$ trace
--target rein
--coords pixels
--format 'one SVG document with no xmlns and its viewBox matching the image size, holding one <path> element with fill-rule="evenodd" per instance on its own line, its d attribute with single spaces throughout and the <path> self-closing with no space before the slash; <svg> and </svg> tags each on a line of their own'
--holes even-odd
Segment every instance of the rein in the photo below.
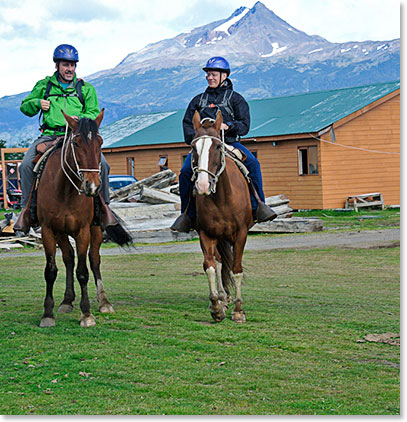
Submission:
<svg viewBox="0 0 407 422">
<path fill-rule="evenodd" d="M 80 168 L 76 157 L 74 145 L 73 140 L 77 135 L 71 134 L 68 139 L 68 124 L 66 124 L 64 140 L 63 141 L 61 153 L 61 167 L 65 175 L 72 185 L 77 191 L 79 195 L 83 194 L 84 192 L 82 189 L 78 188 L 76 184 L 69 175 L 67 170 L 70 170 L 75 177 L 81 182 L 83 181 L 83 172 L 98 172 L 99 176 L 102 168 L 100 163 L 98 169 L 92 169 Z M 67 159 L 69 148 L 72 154 L 76 169 L 72 168 Z"/>
<path fill-rule="evenodd" d="M 218 140 L 221 144 L 221 165 L 219 169 L 216 174 L 208 170 L 194 166 L 192 159 L 191 162 L 191 166 L 193 173 L 193 179 L 200 173 L 204 172 L 210 175 L 213 178 L 210 182 L 210 187 L 209 191 L 214 194 L 216 193 L 216 186 L 220 176 L 224 170 L 226 165 L 226 161 L 225 156 L 226 156 L 225 149 L 225 145 L 224 140 L 213 136 L 203 135 L 193 139 L 193 141 L 205 138 L 209 138 Z M 198 154 L 199 157 L 202 153 L 202 149 Z M 203 144 L 202 147 L 203 149 Z"/>
</svg>

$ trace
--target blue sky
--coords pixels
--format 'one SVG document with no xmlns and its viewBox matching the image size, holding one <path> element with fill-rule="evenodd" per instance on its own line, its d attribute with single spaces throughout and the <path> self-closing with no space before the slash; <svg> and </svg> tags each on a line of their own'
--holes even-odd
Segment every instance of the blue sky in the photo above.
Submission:
<svg viewBox="0 0 407 422">
<path fill-rule="evenodd" d="M 56 45 L 63 43 L 73 44 L 79 51 L 80 61 L 77 72 L 81 77 L 116 66 L 127 54 L 137 51 L 150 43 L 173 37 L 180 33 L 216 20 L 225 19 L 240 6 L 252 7 L 256 0 L 153 0 L 145 1 L 123 0 L 116 2 L 109 0 L 64 1 L 60 0 L 0 0 L 0 51 L 2 55 L 2 64 L 0 68 L 0 97 L 30 90 L 38 80 L 53 73 L 52 53 Z M 400 3 L 404 7 L 404 1 L 387 0 L 261 0 L 267 7 L 294 27 L 311 35 L 317 34 L 333 42 L 376 40 L 388 40 L 400 37 Z"/>
</svg>

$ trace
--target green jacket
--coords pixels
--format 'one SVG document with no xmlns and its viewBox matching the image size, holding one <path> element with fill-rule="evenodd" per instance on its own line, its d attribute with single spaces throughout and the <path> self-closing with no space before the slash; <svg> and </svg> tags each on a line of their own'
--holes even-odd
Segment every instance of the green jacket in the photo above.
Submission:
<svg viewBox="0 0 407 422">
<path fill-rule="evenodd" d="M 44 79 L 38 81 L 31 92 L 22 102 L 20 109 L 27 116 L 32 117 L 38 113 L 41 109 L 40 100 L 45 98 L 44 97 L 49 79 L 53 83 L 47 100 L 51 102 L 50 109 L 43 112 L 43 121 L 49 128 L 65 127 L 66 122 L 61 111 L 62 110 L 68 115 L 95 119 L 99 113 L 99 106 L 95 88 L 89 83 L 85 82 L 82 88 L 82 92 L 85 104 L 83 107 L 77 95 L 64 97 L 52 96 L 52 94 L 76 94 L 75 88 L 77 80 L 75 73 L 73 82 L 65 89 L 59 84 L 55 72 L 52 76 L 48 76 Z M 43 135 L 63 134 L 65 131 L 58 130 L 56 131 L 48 128 L 44 130 Z"/>
</svg>

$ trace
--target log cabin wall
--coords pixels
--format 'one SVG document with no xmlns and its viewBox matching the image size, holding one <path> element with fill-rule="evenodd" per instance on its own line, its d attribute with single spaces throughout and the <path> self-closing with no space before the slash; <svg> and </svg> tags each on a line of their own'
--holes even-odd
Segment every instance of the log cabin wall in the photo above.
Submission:
<svg viewBox="0 0 407 422">
<path fill-rule="evenodd" d="M 371 109 L 342 125 L 338 124 L 335 129 L 336 139 L 335 143 L 327 142 L 321 142 L 320 148 L 321 154 L 321 173 L 323 188 L 323 209 L 344 207 L 347 196 L 369 193 L 380 192 L 386 205 L 400 204 L 400 94 Z M 371 152 L 338 146 L 338 144 L 370 150 L 385 152 L 383 153 Z M 321 138 L 328 140 L 330 138 L 326 135 Z M 385 153 L 390 152 L 394 154 Z"/>
<path fill-rule="evenodd" d="M 115 149 L 111 150 L 108 147 L 103 153 L 110 166 L 110 174 L 129 174 L 127 162 L 127 158 L 133 158 L 135 167 L 135 177 L 139 180 L 150 176 L 160 171 L 158 163 L 161 156 L 166 156 L 168 161 L 167 167 L 174 171 L 178 176 L 183 163 L 183 157 L 189 153 L 190 149 L 186 144 L 181 144 L 163 145 L 153 145 L 148 147 L 142 146 L 137 146 L 120 150 Z"/>
<path fill-rule="evenodd" d="M 256 153 L 261 166 L 263 178 L 263 186 L 266 197 L 284 193 L 290 200 L 290 206 L 294 209 L 318 209 L 322 208 L 322 187 L 320 174 L 304 175 L 299 175 L 298 156 L 298 150 L 300 147 L 319 146 L 319 141 L 312 139 L 301 139 L 299 140 L 288 140 L 276 141 L 276 146 L 273 146 L 272 140 L 257 142 L 244 142 L 245 146 L 250 150 Z"/>
</svg>

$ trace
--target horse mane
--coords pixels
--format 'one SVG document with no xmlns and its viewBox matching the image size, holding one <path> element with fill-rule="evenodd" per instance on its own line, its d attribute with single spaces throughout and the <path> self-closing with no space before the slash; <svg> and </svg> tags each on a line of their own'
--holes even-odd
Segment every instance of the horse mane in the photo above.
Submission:
<svg viewBox="0 0 407 422">
<path fill-rule="evenodd" d="M 92 139 L 96 138 L 95 137 L 98 133 L 98 128 L 96 123 L 94 120 L 87 118 L 81 118 L 78 123 L 78 132 L 86 143 L 89 141 L 88 134 L 91 133 L 92 135 Z"/>
</svg>

